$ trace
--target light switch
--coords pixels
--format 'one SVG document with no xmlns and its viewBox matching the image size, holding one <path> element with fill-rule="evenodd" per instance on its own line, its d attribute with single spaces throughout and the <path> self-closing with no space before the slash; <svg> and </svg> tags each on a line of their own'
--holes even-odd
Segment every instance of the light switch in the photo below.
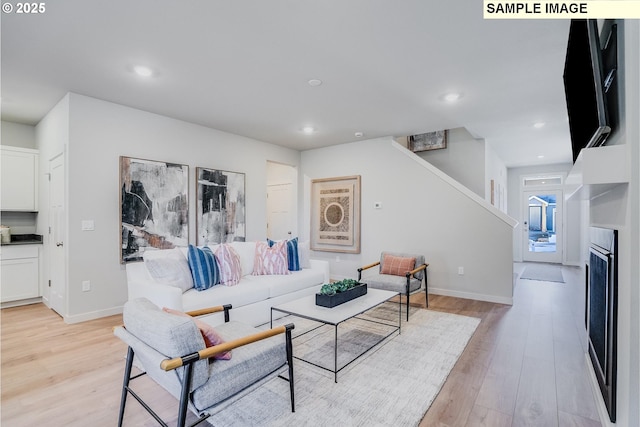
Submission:
<svg viewBox="0 0 640 427">
<path fill-rule="evenodd" d="M 92 231 L 95 229 L 94 226 L 94 221 L 92 220 L 82 220 L 82 231 Z"/>
</svg>

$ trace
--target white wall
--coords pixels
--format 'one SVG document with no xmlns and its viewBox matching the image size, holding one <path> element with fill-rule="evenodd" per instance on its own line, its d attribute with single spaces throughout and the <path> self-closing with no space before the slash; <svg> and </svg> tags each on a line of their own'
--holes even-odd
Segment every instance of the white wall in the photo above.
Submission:
<svg viewBox="0 0 640 427">
<path fill-rule="evenodd" d="M 493 180 L 493 187 L 494 206 L 506 213 L 507 212 L 508 188 L 508 173 L 505 165 L 492 148 L 490 144 L 485 143 L 485 152 L 485 200 L 491 202 L 492 191 L 491 188 L 491 183 Z"/>
<path fill-rule="evenodd" d="M 246 173 L 247 240 L 265 239 L 266 233 L 266 173 L 268 160 L 298 166 L 300 153 L 296 151 L 138 110 L 72 93 L 68 97 L 68 116 L 58 115 L 56 109 L 42 121 L 39 144 L 42 151 L 51 152 L 58 141 L 49 140 L 48 129 L 68 127 L 67 168 L 68 189 L 67 193 L 68 229 L 67 249 L 68 257 L 68 311 L 65 321 L 72 322 L 84 320 L 119 311 L 127 298 L 125 267 L 120 264 L 119 234 L 119 156 L 125 156 L 188 164 L 190 177 L 189 188 L 189 240 L 195 243 L 195 170 L 197 166 Z M 81 222 L 88 219 L 95 220 L 95 231 L 81 231 Z M 81 283 L 90 279 L 92 291 L 81 292 Z M 42 218 L 47 218 L 46 212 L 41 212 Z"/>
<path fill-rule="evenodd" d="M 464 128 L 456 128 L 448 131 L 447 149 L 424 151 L 415 153 L 442 171 L 474 192 L 481 197 L 485 198 L 486 190 L 486 182 L 492 178 L 486 178 L 485 169 L 485 141 L 482 139 L 476 139 Z"/>
<path fill-rule="evenodd" d="M 37 148 L 35 131 L 35 127 L 28 125 L 4 121 L 2 121 L 1 123 L 0 144 L 5 145 L 33 149 Z"/>
<path fill-rule="evenodd" d="M 512 302 L 513 271 L 512 256 L 512 233 L 514 222 L 484 200 L 448 177 L 425 161 L 393 142 L 392 138 L 383 138 L 306 151 L 301 154 L 301 167 L 305 192 L 304 218 L 309 218 L 310 179 L 356 175 L 361 175 L 362 182 L 361 195 L 361 254 L 314 252 L 312 257 L 330 260 L 332 278 L 357 277 L 357 268 L 377 260 L 383 250 L 425 254 L 428 264 L 429 289 L 435 293 L 506 303 Z M 309 237 L 309 223 L 305 222 L 303 235 Z M 374 209 L 374 202 L 382 202 L 382 209 Z M 459 266 L 464 267 L 465 275 L 458 275 Z"/>
</svg>

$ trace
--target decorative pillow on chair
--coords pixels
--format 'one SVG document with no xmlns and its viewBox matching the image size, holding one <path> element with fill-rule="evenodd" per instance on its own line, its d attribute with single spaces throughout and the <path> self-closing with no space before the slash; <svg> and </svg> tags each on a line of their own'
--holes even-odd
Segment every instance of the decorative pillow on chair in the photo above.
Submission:
<svg viewBox="0 0 640 427">
<path fill-rule="evenodd" d="M 207 247 L 199 248 L 189 244 L 188 249 L 188 261 L 192 276 L 195 289 L 199 291 L 206 290 L 219 283 L 220 283 L 220 273 L 218 263 L 211 249 Z"/>
<path fill-rule="evenodd" d="M 221 278 L 220 283 L 227 286 L 232 286 L 237 284 L 240 282 L 242 275 L 241 263 L 239 255 L 230 244 L 220 244 L 215 252 L 215 255 L 219 264 L 221 272 Z"/>
<path fill-rule="evenodd" d="M 166 285 L 181 288 L 183 293 L 194 287 L 191 271 L 187 260 L 180 250 L 176 248 L 171 250 L 160 250 L 146 251 L 143 256 L 144 262 L 148 272 L 157 282 Z"/>
<path fill-rule="evenodd" d="M 413 257 L 409 258 L 401 257 L 385 254 L 383 260 L 381 268 L 381 274 L 387 274 L 401 276 L 405 276 L 407 272 L 412 271 L 415 267 L 415 258 Z"/>
<path fill-rule="evenodd" d="M 256 245 L 255 262 L 253 275 L 282 275 L 291 274 L 288 268 L 287 255 L 287 246 L 286 241 L 281 241 L 279 242 L 274 242 L 273 246 L 270 247 L 267 242 L 257 242 Z"/>
<path fill-rule="evenodd" d="M 168 313 L 184 317 L 192 318 L 200 331 L 203 337 L 206 347 L 214 346 L 225 342 L 212 326 L 183 312 L 164 307 L 162 310 Z M 224 360 L 230 360 L 232 355 L 230 351 L 215 355 L 213 359 Z"/>
<path fill-rule="evenodd" d="M 302 241 L 298 243 L 298 253 L 300 268 L 303 269 L 307 268 L 311 268 L 310 261 L 310 241 Z"/>
<path fill-rule="evenodd" d="M 288 266 L 288 271 L 298 271 L 302 269 L 299 259 L 298 244 L 298 237 L 288 240 L 284 240 L 286 243 L 287 256 Z M 267 240 L 269 247 L 273 247 L 277 242 L 269 239 Z"/>
</svg>

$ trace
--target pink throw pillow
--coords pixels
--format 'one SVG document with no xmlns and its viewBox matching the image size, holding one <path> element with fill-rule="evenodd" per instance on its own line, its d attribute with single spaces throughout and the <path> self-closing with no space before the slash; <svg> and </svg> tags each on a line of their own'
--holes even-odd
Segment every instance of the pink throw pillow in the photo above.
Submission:
<svg viewBox="0 0 640 427">
<path fill-rule="evenodd" d="M 220 268 L 221 278 L 220 283 L 227 286 L 232 286 L 237 284 L 241 281 L 242 273 L 240 258 L 238 254 L 232 246 L 228 244 L 221 244 L 216 248 L 215 253 Z"/>
<path fill-rule="evenodd" d="M 255 262 L 253 275 L 284 275 L 291 274 L 288 268 L 287 249 L 286 241 L 275 242 L 270 248 L 268 242 L 256 242 Z"/>
<path fill-rule="evenodd" d="M 407 272 L 412 271 L 415 267 L 415 257 L 399 257 L 391 255 L 385 254 L 383 260 L 381 270 L 381 274 L 387 274 L 401 276 L 405 276 Z"/>
<path fill-rule="evenodd" d="M 223 339 L 212 326 L 198 319 L 192 317 L 187 314 L 177 310 L 164 307 L 162 310 L 168 313 L 179 316 L 192 318 L 202 335 L 206 346 L 209 347 L 225 343 Z M 214 359 L 221 360 L 230 360 L 232 355 L 230 350 L 227 352 L 221 353 L 214 356 Z"/>
</svg>

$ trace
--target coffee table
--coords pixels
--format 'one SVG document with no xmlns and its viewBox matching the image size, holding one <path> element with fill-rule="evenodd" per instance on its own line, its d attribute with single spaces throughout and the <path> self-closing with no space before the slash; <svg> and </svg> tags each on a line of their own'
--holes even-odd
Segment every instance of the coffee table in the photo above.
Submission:
<svg viewBox="0 0 640 427">
<path fill-rule="evenodd" d="M 311 320 L 335 327 L 334 350 L 334 370 L 330 369 L 299 357 L 297 359 L 334 373 L 334 380 L 337 384 L 337 373 L 384 340 L 396 332 L 401 333 L 401 305 L 400 298 L 398 298 L 398 326 L 393 325 L 368 319 L 362 319 L 372 322 L 381 323 L 385 325 L 394 327 L 391 332 L 381 338 L 371 346 L 344 365 L 338 369 L 338 326 L 342 323 L 359 315 L 399 295 L 399 292 L 374 289 L 368 289 L 367 294 L 332 308 L 323 307 L 315 304 L 315 295 L 306 296 L 271 308 L 271 327 L 273 327 L 273 313 L 276 311 Z"/>
</svg>

